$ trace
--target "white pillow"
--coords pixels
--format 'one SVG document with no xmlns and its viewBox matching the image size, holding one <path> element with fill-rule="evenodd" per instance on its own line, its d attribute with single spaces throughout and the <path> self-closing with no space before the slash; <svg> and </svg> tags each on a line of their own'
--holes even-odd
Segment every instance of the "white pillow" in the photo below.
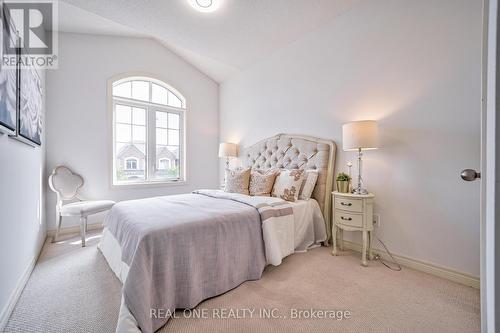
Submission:
<svg viewBox="0 0 500 333">
<path fill-rule="evenodd" d="M 307 170 L 306 173 L 306 177 L 305 181 L 304 181 L 299 195 L 299 199 L 304 200 L 309 200 L 314 190 L 319 174 L 320 173 L 316 170 Z"/>
<path fill-rule="evenodd" d="M 272 195 L 274 197 L 278 197 L 285 200 L 293 202 L 298 199 L 299 193 L 302 183 L 304 180 L 303 176 L 304 170 L 295 169 L 291 170 L 287 169 L 285 170 L 281 170 L 275 181 L 273 188 Z"/>
</svg>

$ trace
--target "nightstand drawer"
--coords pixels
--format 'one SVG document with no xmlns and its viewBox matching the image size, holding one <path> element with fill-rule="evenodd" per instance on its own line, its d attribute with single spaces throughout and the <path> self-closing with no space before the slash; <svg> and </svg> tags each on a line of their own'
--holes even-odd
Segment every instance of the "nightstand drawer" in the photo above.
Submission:
<svg viewBox="0 0 500 333">
<path fill-rule="evenodd" d="M 342 197 L 335 197 L 335 208 L 338 209 L 345 210 L 353 212 L 357 212 L 362 213 L 363 211 L 363 200 L 357 199 L 353 199 Z"/>
<path fill-rule="evenodd" d="M 338 224 L 347 225 L 345 226 L 359 227 L 359 228 L 363 227 L 363 215 L 359 214 L 352 214 L 345 212 L 337 210 L 335 212 L 335 223 Z"/>
</svg>

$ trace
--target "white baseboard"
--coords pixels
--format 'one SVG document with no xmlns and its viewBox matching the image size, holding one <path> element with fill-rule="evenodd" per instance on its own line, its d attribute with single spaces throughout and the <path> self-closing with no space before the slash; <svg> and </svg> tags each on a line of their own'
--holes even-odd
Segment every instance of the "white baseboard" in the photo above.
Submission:
<svg viewBox="0 0 500 333">
<path fill-rule="evenodd" d="M 62 235 L 72 233 L 79 233 L 80 231 L 80 225 L 76 225 L 72 226 L 63 228 L 60 229 L 59 235 Z M 104 228 L 102 223 L 95 223 L 93 224 L 88 224 L 87 226 L 87 230 L 95 230 Z M 56 230 L 48 230 L 47 233 L 47 237 L 54 237 L 56 232 Z"/>
<path fill-rule="evenodd" d="M 445 267 L 443 267 L 430 263 L 424 261 L 395 254 L 391 252 L 394 258 L 403 266 L 420 271 L 468 286 L 478 289 L 480 288 L 480 278 L 461 272 Z M 344 240 L 344 247 L 351 250 L 362 253 L 362 245 L 360 244 Z M 377 249 L 373 249 L 374 254 L 378 254 L 385 260 L 392 260 L 384 250 Z"/>
<path fill-rule="evenodd" d="M 42 242 L 42 245 L 41 245 L 37 255 L 32 259 L 19 279 L 17 284 L 15 288 L 12 292 L 5 306 L 2 310 L 0 314 L 0 332 L 3 332 L 6 326 L 12 312 L 20 297 L 22 292 L 24 289 L 35 266 L 42 249 L 45 242 Z"/>
<path fill-rule="evenodd" d="M 0 313 L 0 332 L 3 332 L 13 310 L 21 294 L 24 289 L 35 266 L 42 249 L 45 242 L 42 242 L 37 255 L 32 259 L 19 279 L 17 284 L 15 288 L 11 294 L 5 306 Z M 61 228 L 60 234 L 76 233 L 80 233 L 80 225 L 65 228 Z M 102 223 L 97 223 L 88 225 L 88 230 L 93 230 L 100 229 L 103 227 Z M 55 235 L 55 230 L 47 230 L 45 241 L 51 241 L 46 239 Z"/>
</svg>

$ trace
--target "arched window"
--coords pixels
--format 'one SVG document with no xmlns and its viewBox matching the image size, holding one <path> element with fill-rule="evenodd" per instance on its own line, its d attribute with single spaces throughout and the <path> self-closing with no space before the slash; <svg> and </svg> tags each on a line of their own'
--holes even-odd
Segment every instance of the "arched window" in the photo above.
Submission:
<svg viewBox="0 0 500 333">
<path fill-rule="evenodd" d="M 137 170 L 138 168 L 138 159 L 136 158 L 128 158 L 126 159 L 125 160 L 125 170 Z"/>
<path fill-rule="evenodd" d="M 184 141 L 184 115 L 186 111 L 186 100 L 178 91 L 161 81 L 148 77 L 133 76 L 117 80 L 111 82 L 113 115 L 113 184 L 117 185 L 135 183 L 176 182 L 185 180 L 184 174 L 185 166 L 184 156 L 185 152 Z M 130 173 L 133 169 L 134 177 L 130 177 Z"/>
<path fill-rule="evenodd" d="M 170 159 L 166 158 L 160 158 L 158 161 L 158 169 L 161 170 L 166 170 L 170 169 L 172 164 Z"/>
</svg>

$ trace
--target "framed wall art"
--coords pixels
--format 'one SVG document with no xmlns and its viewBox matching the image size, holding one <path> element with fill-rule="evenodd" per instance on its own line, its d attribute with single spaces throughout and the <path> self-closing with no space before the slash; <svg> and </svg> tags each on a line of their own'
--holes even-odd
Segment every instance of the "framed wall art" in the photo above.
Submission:
<svg viewBox="0 0 500 333">
<path fill-rule="evenodd" d="M 17 114 L 19 99 L 19 68 L 17 67 L 13 68 L 0 65 L 0 131 L 4 133 L 13 134 L 17 134 Z M 6 13 L 2 4 L 1 8 L 2 18 L 2 32 L 3 36 L 2 41 L 1 56 L 5 55 L 9 48 L 9 44 L 16 45 L 18 37 L 17 36 L 17 31 Z"/>
</svg>

